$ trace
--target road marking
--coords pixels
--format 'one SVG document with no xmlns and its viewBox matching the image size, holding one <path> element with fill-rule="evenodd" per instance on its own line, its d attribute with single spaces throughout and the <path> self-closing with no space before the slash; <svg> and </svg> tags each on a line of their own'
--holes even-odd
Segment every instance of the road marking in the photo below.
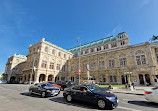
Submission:
<svg viewBox="0 0 158 111">
<path fill-rule="evenodd" d="M 127 101 L 130 99 L 121 99 Z"/>
<path fill-rule="evenodd" d="M 132 108 L 128 108 L 120 106 L 119 106 L 116 108 L 122 109 L 134 111 L 143 111 L 141 110 L 134 109 Z"/>
</svg>

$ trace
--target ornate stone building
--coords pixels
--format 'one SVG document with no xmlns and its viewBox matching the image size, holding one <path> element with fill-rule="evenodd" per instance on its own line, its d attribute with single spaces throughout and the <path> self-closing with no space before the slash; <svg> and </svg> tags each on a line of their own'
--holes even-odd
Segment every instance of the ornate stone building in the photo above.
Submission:
<svg viewBox="0 0 158 111">
<path fill-rule="evenodd" d="M 54 81 L 56 76 L 59 74 L 60 75 L 62 75 L 62 80 L 66 80 L 67 74 L 67 66 L 68 68 L 66 61 L 72 58 L 73 54 L 64 49 L 57 46 L 48 42 L 43 38 L 41 41 L 29 47 L 29 51 L 27 57 L 26 67 L 23 70 L 23 82 L 26 82 L 31 80 L 31 78 L 35 83 L 45 81 L 45 82 L 50 81 Z M 32 78 L 31 77 L 32 74 Z"/>
<path fill-rule="evenodd" d="M 158 55 L 157 46 L 152 43 L 152 44 L 148 43 L 148 42 L 136 45 L 129 45 L 129 39 L 128 34 L 124 32 L 125 33 L 121 33 L 117 35 L 119 36 L 113 36 L 96 41 L 86 44 L 82 45 L 81 48 L 81 80 L 86 80 L 87 78 L 87 66 L 91 67 L 89 73 L 90 71 L 91 80 L 95 80 L 96 82 L 103 83 L 120 84 L 124 84 L 128 81 L 126 73 L 131 73 L 131 82 L 134 81 L 138 84 L 147 84 L 145 83 L 153 84 L 158 81 L 157 80 L 157 59 Z M 73 53 L 74 53 L 74 57 L 70 60 L 68 61 L 69 67 L 68 73 L 69 79 L 70 77 L 72 81 L 77 82 L 78 80 L 78 57 L 80 51 L 78 46 L 74 48 L 67 50 Z"/>
<path fill-rule="evenodd" d="M 18 55 L 14 54 L 14 56 L 8 58 L 8 60 L 6 64 L 5 75 L 6 73 L 5 77 L 7 80 L 8 81 L 15 83 L 15 81 L 22 82 L 23 74 L 22 70 L 24 69 L 25 65 L 27 59 L 26 56 L 22 55 Z"/>
<path fill-rule="evenodd" d="M 51 81 L 66 80 L 70 80 L 78 84 L 79 79 L 78 70 L 79 58 L 79 54 L 81 58 L 81 82 L 87 79 L 87 72 L 89 71 L 90 79 L 101 83 L 124 84 L 128 81 L 126 73 L 131 73 L 131 82 L 134 81 L 138 84 L 142 84 L 142 85 L 147 83 L 151 84 L 155 84 L 158 79 L 158 63 L 157 65 L 158 57 L 158 53 L 157 42 L 153 43 L 148 42 L 134 45 L 129 45 L 129 38 L 127 33 L 123 32 L 118 34 L 117 36 L 113 36 L 98 40 L 81 46 L 81 56 L 80 53 L 80 47 L 77 47 L 67 50 L 61 48 L 44 40 L 44 38 L 39 42 L 29 47 L 29 51 L 27 56 L 27 60 L 25 63 L 25 68 L 23 68 L 23 82 L 33 80 L 34 82 Z M 32 79 L 31 77 L 32 74 Z"/>
</svg>

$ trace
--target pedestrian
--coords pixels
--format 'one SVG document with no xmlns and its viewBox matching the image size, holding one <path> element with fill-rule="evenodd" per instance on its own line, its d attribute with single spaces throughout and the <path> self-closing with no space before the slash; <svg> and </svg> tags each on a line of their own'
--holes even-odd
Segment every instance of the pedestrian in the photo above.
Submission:
<svg viewBox="0 0 158 111">
<path fill-rule="evenodd" d="M 126 90 L 128 88 L 128 84 L 126 82 L 125 86 Z"/>
<path fill-rule="evenodd" d="M 132 85 L 134 90 L 135 88 L 135 84 L 133 80 Z"/>
<path fill-rule="evenodd" d="M 111 84 L 109 84 L 109 89 L 113 89 Z"/>
</svg>

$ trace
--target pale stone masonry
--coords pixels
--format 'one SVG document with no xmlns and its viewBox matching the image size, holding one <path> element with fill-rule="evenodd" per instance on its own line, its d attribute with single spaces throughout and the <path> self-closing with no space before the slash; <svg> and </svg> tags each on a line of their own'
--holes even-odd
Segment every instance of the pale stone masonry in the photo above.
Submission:
<svg viewBox="0 0 158 111">
<path fill-rule="evenodd" d="M 158 53 L 157 42 L 153 43 L 148 42 L 135 45 L 129 45 L 129 38 L 127 33 L 123 32 L 118 34 L 117 36 L 112 36 L 92 42 L 81 46 L 81 82 L 87 79 L 87 74 L 88 70 L 87 66 L 89 66 L 90 79 L 103 84 L 111 83 L 112 84 L 124 84 L 128 81 L 125 73 L 129 72 L 133 74 L 131 74 L 131 83 L 133 80 L 137 84 L 142 84 L 142 85 L 147 83 L 151 84 L 155 84 L 158 79 L 158 63 L 157 65 Z M 29 51 L 27 56 L 25 57 L 24 61 L 20 61 L 18 65 L 16 62 L 14 66 L 9 63 L 14 63 L 12 59 L 8 57 L 8 61 L 6 65 L 6 75 L 8 75 L 8 81 L 12 80 L 11 77 L 14 77 L 16 81 L 21 81 L 21 79 L 17 79 L 22 77 L 22 81 L 22 82 L 26 82 L 30 81 L 30 77 L 32 74 L 32 79 L 35 83 L 39 82 L 43 82 L 63 80 L 68 81 L 70 80 L 76 83 L 79 81 L 78 74 L 78 67 L 79 61 L 80 47 L 76 47 L 68 50 L 61 48 L 47 41 L 43 38 L 41 41 L 29 47 Z M 11 73 L 15 66 L 22 68 L 22 72 L 18 73 Z"/>
</svg>

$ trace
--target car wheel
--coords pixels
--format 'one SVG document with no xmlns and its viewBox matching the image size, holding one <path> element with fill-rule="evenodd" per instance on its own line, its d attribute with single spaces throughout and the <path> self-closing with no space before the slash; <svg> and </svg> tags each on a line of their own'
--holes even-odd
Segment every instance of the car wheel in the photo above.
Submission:
<svg viewBox="0 0 158 111">
<path fill-rule="evenodd" d="M 106 103 L 103 99 L 99 99 L 97 102 L 97 106 L 101 109 L 105 109 L 106 107 Z"/>
<path fill-rule="evenodd" d="M 41 96 L 42 98 L 46 97 L 46 92 L 42 92 Z"/>
<path fill-rule="evenodd" d="M 67 95 L 66 99 L 68 102 L 72 102 L 72 96 L 71 95 Z"/>
<path fill-rule="evenodd" d="M 29 90 L 29 94 L 32 95 L 32 90 Z"/>
</svg>

